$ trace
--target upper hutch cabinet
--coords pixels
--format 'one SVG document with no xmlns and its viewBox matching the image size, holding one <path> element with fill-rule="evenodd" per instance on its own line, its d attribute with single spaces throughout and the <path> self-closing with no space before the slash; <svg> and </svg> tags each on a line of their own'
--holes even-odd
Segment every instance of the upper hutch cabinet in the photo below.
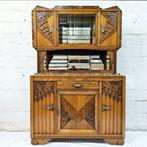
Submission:
<svg viewBox="0 0 147 147">
<path fill-rule="evenodd" d="M 33 47 L 39 50 L 48 50 L 71 49 L 83 49 L 110 50 L 114 51 L 120 48 L 121 44 L 121 11 L 117 6 L 105 9 L 95 6 L 65 6 L 63 7 L 57 6 L 52 9 L 45 8 L 38 6 L 32 11 L 33 19 Z"/>
</svg>

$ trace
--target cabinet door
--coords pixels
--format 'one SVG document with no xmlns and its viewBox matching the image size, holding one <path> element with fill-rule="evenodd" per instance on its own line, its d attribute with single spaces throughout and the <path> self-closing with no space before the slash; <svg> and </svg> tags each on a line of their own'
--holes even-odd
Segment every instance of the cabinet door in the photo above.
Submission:
<svg viewBox="0 0 147 147">
<path fill-rule="evenodd" d="M 60 12 L 56 16 L 57 28 L 58 32 L 57 33 L 57 47 L 65 49 L 65 48 L 74 49 L 83 49 L 96 48 L 97 46 L 97 33 L 95 33 L 97 30 L 97 25 L 96 27 L 97 21 L 97 13 L 95 12 Z"/>
<path fill-rule="evenodd" d="M 123 86 L 123 82 L 121 81 L 109 81 L 104 82 L 101 82 L 101 90 L 100 103 L 99 101 L 100 107 L 99 117 L 100 123 L 100 130 L 99 130 L 101 134 L 121 134 L 123 133 L 124 125 L 124 103 Z"/>
<path fill-rule="evenodd" d="M 98 48 L 101 49 L 105 49 L 114 50 L 118 49 L 121 45 L 121 10 L 117 7 L 113 7 L 111 8 L 105 9 L 101 11 L 100 12 L 98 16 L 99 18 L 99 26 L 98 24 L 99 28 L 98 27 L 99 34 L 99 39 Z"/>
<path fill-rule="evenodd" d="M 64 133 L 69 132 L 76 133 L 80 131 L 87 133 L 96 133 L 97 131 L 97 111 L 94 110 L 98 110 L 97 99 L 98 99 L 97 94 L 97 90 L 96 92 L 94 91 L 72 91 L 68 90 L 70 91 L 62 91 L 58 92 L 58 105 L 60 114 L 59 115 L 59 133 Z"/>
<path fill-rule="evenodd" d="M 32 37 L 33 41 L 33 47 L 40 50 L 45 49 L 49 49 L 53 47 L 54 43 L 54 15 L 53 11 L 50 10 L 46 8 L 47 9 L 43 9 L 35 8 L 32 12 L 32 21 L 33 39 Z"/>
<path fill-rule="evenodd" d="M 56 102 L 56 98 L 54 96 L 54 84 L 53 82 L 43 81 L 34 81 L 30 84 L 32 84 L 31 97 L 32 97 L 31 106 L 31 129 L 33 134 L 52 134 L 56 132 L 56 112 L 54 109 L 55 109 Z"/>
</svg>

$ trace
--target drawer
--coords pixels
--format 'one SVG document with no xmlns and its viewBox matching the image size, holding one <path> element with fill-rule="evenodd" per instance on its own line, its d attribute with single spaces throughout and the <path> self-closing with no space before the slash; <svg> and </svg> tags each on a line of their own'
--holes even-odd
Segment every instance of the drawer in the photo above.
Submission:
<svg viewBox="0 0 147 147">
<path fill-rule="evenodd" d="M 98 82 L 58 82 L 57 84 L 57 88 L 60 89 L 98 89 Z"/>
</svg>

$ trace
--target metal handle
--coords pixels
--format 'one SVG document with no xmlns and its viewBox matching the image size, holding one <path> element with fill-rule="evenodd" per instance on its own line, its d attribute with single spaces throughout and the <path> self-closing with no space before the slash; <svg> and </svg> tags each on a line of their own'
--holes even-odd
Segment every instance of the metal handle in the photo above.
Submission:
<svg viewBox="0 0 147 147">
<path fill-rule="evenodd" d="M 54 104 L 50 104 L 50 105 L 44 107 L 45 110 L 54 111 Z"/>
<path fill-rule="evenodd" d="M 53 31 L 53 26 L 50 26 L 49 28 L 49 32 L 52 33 Z"/>
<path fill-rule="evenodd" d="M 79 83 L 76 83 L 74 84 L 73 85 L 74 88 L 79 88 L 83 87 L 83 85 Z"/>
<path fill-rule="evenodd" d="M 113 106 L 109 105 L 102 104 L 101 109 L 101 111 L 109 111 L 113 108 L 111 107 Z"/>
</svg>

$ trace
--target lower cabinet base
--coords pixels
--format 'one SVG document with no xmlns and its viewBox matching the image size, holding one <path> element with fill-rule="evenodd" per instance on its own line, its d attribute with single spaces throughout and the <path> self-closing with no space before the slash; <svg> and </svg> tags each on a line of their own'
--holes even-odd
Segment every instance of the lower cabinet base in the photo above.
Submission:
<svg viewBox="0 0 147 147">
<path fill-rule="evenodd" d="M 35 145 L 40 144 L 46 144 L 53 139 L 62 139 L 66 140 L 81 139 L 88 139 L 85 141 L 93 142 L 97 143 L 103 141 L 109 144 L 117 144 L 119 145 L 124 144 L 125 128 L 125 77 L 120 75 L 92 75 L 92 73 L 87 75 L 83 74 L 74 75 L 72 76 L 68 74 L 64 75 L 58 74 L 52 75 L 46 75 L 42 76 L 36 75 L 31 77 L 31 139 L 32 137 L 31 143 Z"/>
<path fill-rule="evenodd" d="M 52 140 L 53 139 L 46 139 L 34 138 L 36 139 L 31 139 L 32 146 L 33 145 L 41 145 L 46 144 Z M 103 139 L 104 141 L 105 142 L 112 145 L 123 145 L 124 143 L 124 139 L 115 139 L 111 138 L 113 139 Z"/>
</svg>

